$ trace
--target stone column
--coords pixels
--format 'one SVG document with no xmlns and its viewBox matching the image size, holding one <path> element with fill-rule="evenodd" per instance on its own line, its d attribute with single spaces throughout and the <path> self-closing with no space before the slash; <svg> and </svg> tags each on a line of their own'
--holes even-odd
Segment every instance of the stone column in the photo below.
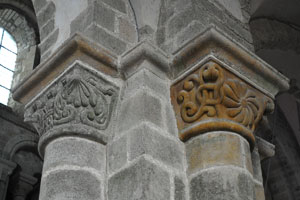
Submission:
<svg viewBox="0 0 300 200">
<path fill-rule="evenodd" d="M 28 93 L 15 92 L 20 100 L 26 104 L 25 120 L 33 124 L 38 132 L 40 137 L 38 148 L 40 154 L 44 159 L 40 193 L 39 200 L 74 199 L 103 200 L 105 196 L 106 158 L 106 145 L 108 136 L 111 132 L 111 125 L 112 115 L 118 96 L 118 87 L 109 73 L 115 70 L 112 66 L 114 60 L 112 56 L 108 54 L 96 45 L 90 46 L 92 44 L 88 40 L 79 36 L 75 36 L 67 42 L 60 49 L 51 59 L 44 62 L 34 72 L 22 87 Z"/>
<path fill-rule="evenodd" d="M 189 194 L 191 200 L 215 200 L 219 199 L 242 200 L 252 200 L 257 199 L 259 186 L 257 180 L 261 180 L 261 176 L 258 172 L 258 164 L 253 165 L 251 158 L 251 152 L 256 155 L 254 132 L 263 115 L 271 111 L 273 107 L 273 99 L 280 86 L 284 88 L 288 85 L 283 78 L 279 80 L 282 76 L 245 49 L 237 45 L 215 30 L 210 30 L 204 34 L 193 40 L 175 56 L 175 75 L 178 74 L 173 83 L 171 89 L 172 103 L 175 110 L 180 139 L 185 142 L 188 167 L 187 172 L 189 183 Z M 271 86 L 271 82 L 277 79 L 280 84 Z M 255 166 L 255 173 L 252 172 Z"/>
<path fill-rule="evenodd" d="M 0 200 L 5 200 L 6 198 L 7 189 L 8 189 L 9 178 L 13 171 L 17 165 L 14 163 L 10 161 L 0 158 Z"/>
<path fill-rule="evenodd" d="M 17 175 L 14 181 L 13 179 L 13 185 L 12 190 L 13 200 L 26 200 L 27 195 L 32 191 L 34 186 L 37 182 L 38 181 L 37 178 L 31 176 L 21 172 L 18 177 Z"/>
<path fill-rule="evenodd" d="M 122 56 L 121 61 L 121 71 L 125 79 L 118 115 L 118 127 L 113 139 L 108 145 L 108 200 L 140 199 L 147 200 L 181 200 L 186 199 L 186 195 L 185 184 L 186 186 L 185 171 L 184 147 L 177 137 L 176 123 L 170 101 L 170 94 L 169 89 L 170 85 L 169 76 L 170 70 L 168 57 L 159 49 L 154 46 L 149 42 L 142 42 Z"/>
</svg>

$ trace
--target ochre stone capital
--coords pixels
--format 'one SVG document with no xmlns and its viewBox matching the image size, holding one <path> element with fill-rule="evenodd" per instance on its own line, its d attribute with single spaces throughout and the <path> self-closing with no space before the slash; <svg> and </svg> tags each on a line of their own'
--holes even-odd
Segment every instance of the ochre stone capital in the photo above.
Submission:
<svg viewBox="0 0 300 200">
<path fill-rule="evenodd" d="M 224 130 L 236 132 L 246 138 L 252 147 L 255 141 L 253 132 L 269 104 L 272 104 L 272 99 L 268 97 L 258 90 L 225 68 L 215 60 L 209 60 L 186 74 L 174 83 L 171 88 L 172 103 L 175 110 L 179 132 L 179 136 L 181 140 L 185 141 L 194 136 L 211 131 Z"/>
</svg>

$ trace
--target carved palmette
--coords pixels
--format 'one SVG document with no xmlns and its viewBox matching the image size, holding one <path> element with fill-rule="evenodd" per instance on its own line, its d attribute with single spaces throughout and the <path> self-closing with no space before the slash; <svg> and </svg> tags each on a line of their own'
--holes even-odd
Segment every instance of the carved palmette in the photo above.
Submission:
<svg viewBox="0 0 300 200">
<path fill-rule="evenodd" d="M 41 135 L 55 126 L 66 124 L 82 124 L 94 127 L 98 130 L 103 130 L 107 128 L 111 115 L 113 106 L 115 103 L 117 96 L 117 89 L 113 86 L 93 75 L 85 72 L 85 76 L 80 69 L 76 69 L 62 78 L 44 95 L 29 107 L 26 111 L 25 116 L 25 120 L 32 123 Z"/>
</svg>

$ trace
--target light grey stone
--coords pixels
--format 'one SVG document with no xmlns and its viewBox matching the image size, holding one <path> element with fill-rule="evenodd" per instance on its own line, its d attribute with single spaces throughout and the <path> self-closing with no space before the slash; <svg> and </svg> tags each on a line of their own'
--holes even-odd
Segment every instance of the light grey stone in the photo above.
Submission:
<svg viewBox="0 0 300 200">
<path fill-rule="evenodd" d="M 104 173 L 106 165 L 106 153 L 105 148 L 102 144 L 85 139 L 77 137 L 62 137 L 49 143 L 46 148 L 45 153 L 44 171 L 51 170 L 51 168 L 54 168 L 66 165 L 81 167 L 87 167 L 95 169 L 99 173 Z"/>
<path fill-rule="evenodd" d="M 53 18 L 56 10 L 55 5 L 51 0 L 46 6 L 45 9 L 44 9 L 39 13 L 37 17 L 38 23 L 39 26 L 41 27 L 46 24 L 46 23 L 49 19 Z"/>
<path fill-rule="evenodd" d="M 135 43 L 133 42 L 137 41 L 137 31 L 135 25 L 134 25 L 127 20 L 123 18 L 118 18 L 119 24 L 119 29 L 120 37 L 125 40 L 131 43 Z"/>
<path fill-rule="evenodd" d="M 71 26 L 71 34 L 72 34 L 77 31 L 85 32 L 83 31 L 88 28 L 92 23 L 94 23 L 108 30 L 113 32 L 114 31 L 115 23 L 115 14 L 111 9 L 107 8 L 101 3 L 95 1 L 86 9 L 74 20 L 72 21 Z"/>
<path fill-rule="evenodd" d="M 218 167 L 218 168 L 207 170 L 201 172 L 190 180 L 190 193 L 191 199 L 212 200 L 228 199 L 233 200 L 253 200 L 254 196 L 254 186 L 252 178 L 249 174 L 237 169 L 228 167 Z"/>
<path fill-rule="evenodd" d="M 107 147 L 108 163 L 109 171 L 112 172 L 124 166 L 127 162 L 127 137 L 125 136 L 123 137 L 122 137 L 117 140 L 111 142 Z"/>
<path fill-rule="evenodd" d="M 58 38 L 59 30 L 57 29 L 51 33 L 48 37 L 39 44 L 39 47 L 42 54 L 44 53 L 52 47 L 56 42 Z"/>
<path fill-rule="evenodd" d="M 260 156 L 258 152 L 258 149 L 256 148 L 255 147 L 251 155 L 253 168 L 253 174 L 254 180 L 255 178 L 258 182 L 262 183 L 263 182 L 261 165 L 260 160 Z"/>
<path fill-rule="evenodd" d="M 126 5 L 124 1 L 122 0 L 101 0 L 104 2 L 108 5 L 111 6 L 111 7 L 116 9 L 121 12 L 126 13 Z"/>
<path fill-rule="evenodd" d="M 131 166 L 121 171 L 109 178 L 108 183 L 108 199 L 111 200 L 164 200 L 170 199 L 170 181 L 169 174 L 161 169 L 157 166 L 151 163 L 143 158 L 142 158 Z"/>
<path fill-rule="evenodd" d="M 143 124 L 138 127 L 134 129 L 129 131 L 128 149 L 129 155 L 129 159 L 132 160 L 140 156 L 147 154 L 165 164 L 169 166 L 178 170 L 182 170 L 183 168 L 184 158 L 183 149 L 180 148 L 179 144 L 172 140 L 168 138 L 161 136 L 159 132 L 147 124 Z"/>
<path fill-rule="evenodd" d="M 70 169 L 71 170 L 66 170 L 56 171 L 52 173 L 47 176 L 42 178 L 41 188 L 40 195 L 40 199 L 45 200 L 102 200 L 102 196 L 101 181 L 93 174 L 87 171 L 78 170 L 74 170 Z"/>
<path fill-rule="evenodd" d="M 162 79 L 152 72 L 145 68 L 141 69 L 130 77 L 126 82 L 126 86 L 125 91 L 124 98 L 128 98 L 129 97 L 137 91 L 140 90 L 151 90 L 160 95 L 164 98 L 169 99 L 170 95 L 169 94 L 168 80 L 166 79 Z"/>
<path fill-rule="evenodd" d="M 52 19 L 46 23 L 40 30 L 40 36 L 42 40 L 48 36 L 54 29 L 55 28 L 55 24 L 54 19 Z"/>
<path fill-rule="evenodd" d="M 163 127 L 162 108 L 161 100 L 154 96 L 150 95 L 147 91 L 139 90 L 135 93 L 135 94 L 123 101 L 121 106 L 119 118 L 120 121 L 119 126 L 119 132 L 123 132 L 129 129 L 134 126 L 146 121 L 150 122 L 160 127 Z"/>
<path fill-rule="evenodd" d="M 127 44 L 121 40 L 94 24 L 88 28 L 84 33 L 85 35 L 89 37 L 95 41 L 99 43 L 108 49 L 119 55 L 126 51 L 126 47 L 127 49 Z"/>
<path fill-rule="evenodd" d="M 165 106 L 165 122 L 167 129 L 168 133 L 170 133 L 170 134 L 175 136 L 176 138 L 178 135 L 178 130 L 176 122 L 175 115 L 172 105 L 169 104 L 171 103 L 167 103 Z"/>
<path fill-rule="evenodd" d="M 174 188 L 175 186 L 174 191 L 175 189 L 174 194 L 174 196 L 175 200 L 184 200 L 186 199 L 185 194 L 186 193 L 185 188 L 186 187 L 184 183 L 181 178 L 177 177 L 175 177 L 174 180 Z"/>
</svg>

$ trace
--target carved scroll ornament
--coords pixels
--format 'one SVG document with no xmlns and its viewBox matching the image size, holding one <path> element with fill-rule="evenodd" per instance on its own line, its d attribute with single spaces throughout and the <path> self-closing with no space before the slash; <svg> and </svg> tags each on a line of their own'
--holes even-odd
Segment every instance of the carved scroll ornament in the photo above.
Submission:
<svg viewBox="0 0 300 200">
<path fill-rule="evenodd" d="M 81 68 L 76 68 L 60 79 L 44 93 L 41 97 L 36 100 L 26 109 L 25 116 L 25 121 L 32 123 L 40 134 L 41 135 L 56 126 L 67 124 L 82 124 L 90 126 L 103 131 L 108 125 L 113 107 L 116 101 L 117 91 L 116 87 L 110 85 L 105 81 Z"/>
<path fill-rule="evenodd" d="M 267 104 L 271 102 L 271 99 L 267 97 L 238 78 L 215 62 L 209 61 L 200 68 L 180 81 L 174 84 L 171 89 L 172 93 L 172 103 L 174 107 L 176 115 L 178 127 L 180 131 L 180 138 L 184 141 L 193 136 L 211 130 L 229 130 L 237 132 L 241 134 L 249 140 L 254 140 L 253 132 L 265 111 Z"/>
</svg>

